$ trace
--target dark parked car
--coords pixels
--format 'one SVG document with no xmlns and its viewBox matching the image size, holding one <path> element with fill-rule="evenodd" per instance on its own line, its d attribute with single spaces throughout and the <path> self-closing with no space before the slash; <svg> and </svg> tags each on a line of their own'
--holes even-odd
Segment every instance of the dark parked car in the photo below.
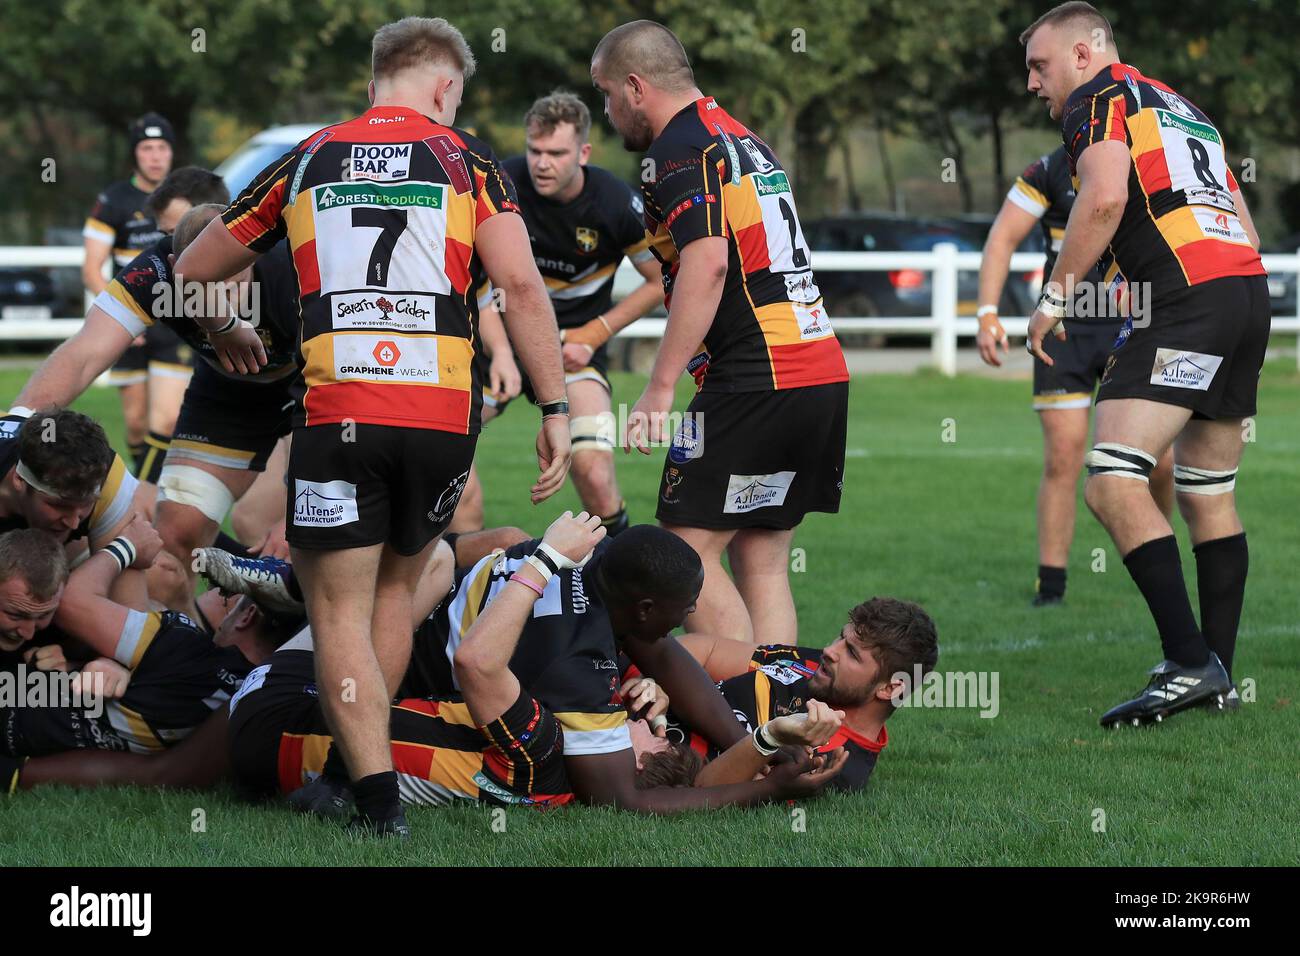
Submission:
<svg viewBox="0 0 1300 956">
<path fill-rule="evenodd" d="M 960 251 L 980 251 L 992 220 L 899 217 L 885 213 L 814 219 L 803 227 L 805 237 L 813 251 L 929 251 L 941 243 L 954 243 Z M 817 280 L 831 316 L 929 316 L 931 312 L 931 273 L 925 270 L 906 269 L 886 271 L 818 271 Z M 1004 289 L 1000 308 L 1004 315 L 1028 315 L 1042 281 L 1041 267 L 1026 273 L 1013 273 Z M 978 305 L 978 273 L 962 271 L 958 279 L 958 315 L 973 315 Z M 1018 251 L 1042 251 L 1042 238 L 1036 229 Z"/>
<path fill-rule="evenodd" d="M 48 319 L 54 316 L 60 301 L 54 282 L 49 273 L 41 269 L 16 267 L 0 268 L 0 320 L 33 320 Z"/>
</svg>

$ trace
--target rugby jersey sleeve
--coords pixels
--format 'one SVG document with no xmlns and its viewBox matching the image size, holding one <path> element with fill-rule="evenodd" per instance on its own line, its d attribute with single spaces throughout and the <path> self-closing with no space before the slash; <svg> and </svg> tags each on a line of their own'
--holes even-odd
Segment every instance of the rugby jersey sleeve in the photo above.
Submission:
<svg viewBox="0 0 1300 956">
<path fill-rule="evenodd" d="M 110 192 L 106 191 L 99 194 L 93 207 L 84 224 L 83 237 L 111 246 L 115 244 L 118 230 L 124 221 L 121 212 L 114 204 Z"/>
<path fill-rule="evenodd" d="M 518 197 L 514 183 L 492 150 L 485 142 L 471 140 L 464 149 L 474 181 L 476 201 L 475 206 L 475 223 L 476 227 L 492 216 L 505 212 L 520 213 Z"/>
<path fill-rule="evenodd" d="M 1126 121 L 1128 109 L 1124 85 L 1114 84 L 1099 91 L 1084 90 L 1071 95 L 1062 114 L 1062 139 L 1072 166 L 1077 168 L 1078 159 L 1087 147 L 1099 142 L 1114 140 L 1131 147 L 1131 139 Z"/>
<path fill-rule="evenodd" d="M 1006 199 L 1036 218 L 1040 218 L 1051 208 L 1050 187 L 1047 156 L 1043 156 L 1024 170 L 1017 178 L 1008 193 Z"/>
<path fill-rule="evenodd" d="M 159 306 L 171 293 L 169 268 L 165 258 L 170 249 L 170 238 L 137 255 L 125 268 L 120 270 L 94 300 L 93 304 L 109 315 L 134 337 L 154 323 L 154 316 L 163 313 Z"/>
<path fill-rule="evenodd" d="M 234 238 L 254 252 L 265 253 L 286 236 L 286 229 L 283 214 L 296 172 L 303 157 L 301 147 L 296 147 L 275 160 L 259 173 L 222 214 L 223 223 Z"/>
<path fill-rule="evenodd" d="M 653 213 L 668 231 L 675 246 L 679 251 L 695 239 L 728 235 L 723 208 L 722 175 L 725 165 L 722 148 L 713 142 L 702 150 L 694 145 L 662 136 L 651 152 L 654 174 L 646 189 Z"/>
<path fill-rule="evenodd" d="M 653 259 L 644 225 L 644 205 L 640 196 L 620 181 L 615 182 L 620 193 L 619 212 L 615 222 L 616 240 L 622 252 L 636 265 Z"/>
</svg>

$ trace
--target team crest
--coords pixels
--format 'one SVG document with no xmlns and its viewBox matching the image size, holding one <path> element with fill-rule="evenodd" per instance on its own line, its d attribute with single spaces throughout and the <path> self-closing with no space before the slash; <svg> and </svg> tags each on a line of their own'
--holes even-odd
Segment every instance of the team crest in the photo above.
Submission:
<svg viewBox="0 0 1300 956">
<path fill-rule="evenodd" d="M 596 230 L 588 227 L 582 227 L 580 226 L 576 228 L 576 241 L 579 248 L 582 252 L 588 254 L 592 253 L 596 250 L 598 242 L 598 234 Z"/>
</svg>

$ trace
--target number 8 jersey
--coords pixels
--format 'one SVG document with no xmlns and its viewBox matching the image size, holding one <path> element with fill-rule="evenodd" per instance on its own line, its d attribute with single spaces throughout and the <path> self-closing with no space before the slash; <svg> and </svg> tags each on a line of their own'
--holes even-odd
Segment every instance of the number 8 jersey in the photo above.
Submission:
<svg viewBox="0 0 1300 956">
<path fill-rule="evenodd" d="M 1221 277 L 1265 274 L 1264 267 L 1239 218 L 1233 196 L 1240 188 L 1228 166 L 1222 137 L 1207 115 L 1164 84 L 1139 73 L 1134 67 L 1117 63 L 1071 93 L 1062 114 L 1062 136 L 1073 172 L 1084 149 L 1095 143 L 1113 139 L 1127 144 L 1132 160 L 1127 204 L 1110 246 L 1121 272 L 1129 282 L 1150 282 L 1150 294 L 1158 297 Z"/>
<path fill-rule="evenodd" d="M 671 119 L 647 152 L 642 188 L 646 230 L 652 252 L 662 263 L 666 303 L 670 309 L 681 249 L 695 239 L 723 236 L 729 242 L 729 264 L 721 301 L 701 352 L 688 365 L 703 392 L 756 392 L 806 387 L 849 380 L 844 358 L 824 306 L 796 212 L 790 182 L 771 149 L 757 135 L 728 115 L 712 97 L 704 97 L 685 107 Z"/>
<path fill-rule="evenodd" d="M 302 379 L 297 383 L 295 425 L 308 426 L 343 422 L 423 428 L 466 434 L 478 433 L 482 391 L 475 379 L 473 356 L 479 339 L 470 304 L 477 227 L 502 211 L 518 212 L 516 194 L 489 147 L 478 139 L 403 107 L 374 107 L 356 119 L 319 131 L 266 168 L 222 216 L 230 234 L 254 251 L 263 252 L 288 235 L 300 300 Z"/>
</svg>

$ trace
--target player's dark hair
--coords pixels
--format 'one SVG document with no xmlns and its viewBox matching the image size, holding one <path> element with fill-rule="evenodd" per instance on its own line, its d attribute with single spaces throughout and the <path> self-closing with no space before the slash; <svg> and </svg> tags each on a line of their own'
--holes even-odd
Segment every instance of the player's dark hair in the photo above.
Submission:
<svg viewBox="0 0 1300 956">
<path fill-rule="evenodd" d="M 616 85 L 621 84 L 628 74 L 636 74 L 647 79 L 656 86 L 670 92 L 682 91 L 694 86 L 695 80 L 685 49 L 675 34 L 662 24 L 649 20 L 635 20 L 621 25 L 608 32 L 598 44 L 592 55 L 592 62 L 601 61 L 601 73 Z"/>
<path fill-rule="evenodd" d="M 145 204 L 145 213 L 156 219 L 174 199 L 181 199 L 194 206 L 212 203 L 224 206 L 230 203 L 230 194 L 223 178 L 208 169 L 196 166 L 185 166 L 171 171 L 150 195 Z"/>
<path fill-rule="evenodd" d="M 1019 40 L 1022 46 L 1027 44 L 1034 33 L 1044 25 L 1058 25 L 1075 22 L 1090 32 L 1095 29 L 1103 29 L 1107 46 L 1113 49 L 1115 45 L 1113 31 L 1109 22 L 1093 5 L 1082 0 L 1070 0 L 1055 7 L 1040 17 L 1020 34 Z"/>
<path fill-rule="evenodd" d="M 576 129 L 579 145 L 587 142 L 591 126 L 591 115 L 588 108 L 579 97 L 570 92 L 558 90 L 535 101 L 524 116 L 525 129 L 531 131 L 536 128 L 542 135 L 550 135 L 561 123 L 569 123 Z"/>
<path fill-rule="evenodd" d="M 224 204 L 206 203 L 201 205 L 196 205 L 181 218 L 173 235 L 173 252 L 178 259 L 185 250 L 198 236 L 209 223 L 224 211 Z"/>
<path fill-rule="evenodd" d="M 51 600 L 67 580 L 69 571 L 64 547 L 54 536 L 40 529 L 26 528 L 8 531 L 0 536 L 0 584 L 20 575 L 25 580 L 33 597 L 42 602 Z"/>
<path fill-rule="evenodd" d="M 874 597 L 850 610 L 849 618 L 858 642 L 870 651 L 881 667 L 881 680 L 888 680 L 898 673 L 912 674 L 915 665 L 920 665 L 922 675 L 931 672 L 937 664 L 939 651 L 935 624 L 929 615 L 917 604 L 892 598 Z"/>
<path fill-rule="evenodd" d="M 692 787 L 696 777 L 704 765 L 704 761 L 698 753 L 688 746 L 673 743 L 665 750 L 658 753 L 644 755 L 642 768 L 636 775 L 635 788 L 642 790 L 663 787 Z"/>
<path fill-rule="evenodd" d="M 703 564 L 695 550 L 680 537 L 655 525 L 643 524 L 630 527 L 613 539 L 598 560 L 596 577 L 607 603 L 637 600 L 646 597 L 668 599 L 689 597 L 698 583 Z"/>
<path fill-rule="evenodd" d="M 106 478 L 115 457 L 102 426 L 86 415 L 67 409 L 50 408 L 34 412 L 20 427 L 17 436 L 20 461 L 42 485 L 57 493 L 60 498 L 80 501 L 95 496 Z"/>
</svg>

